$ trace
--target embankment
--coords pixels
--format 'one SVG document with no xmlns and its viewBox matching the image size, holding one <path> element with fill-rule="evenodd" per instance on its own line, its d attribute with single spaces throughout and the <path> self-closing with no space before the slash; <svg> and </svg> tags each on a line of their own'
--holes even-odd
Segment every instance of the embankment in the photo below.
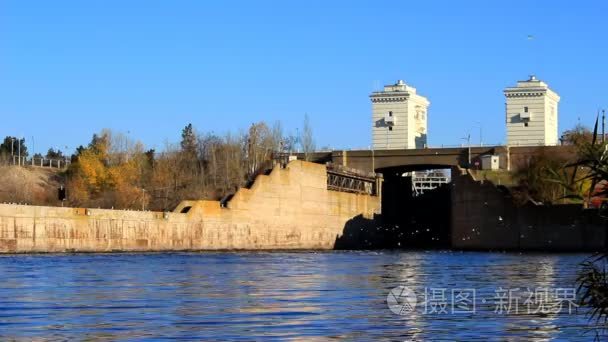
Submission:
<svg viewBox="0 0 608 342">
<path fill-rule="evenodd" d="M 284 168 L 277 165 L 269 175 L 258 176 L 250 188 L 240 188 L 224 209 L 218 201 L 184 201 L 172 213 L 75 208 L 65 208 L 0 204 L 0 253 L 52 252 L 164 251 L 260 249 L 333 249 L 337 238 L 341 236 L 347 223 L 351 226 L 355 217 L 371 217 L 380 210 L 379 197 L 327 190 L 327 172 L 325 166 L 301 161 L 292 161 Z"/>
</svg>

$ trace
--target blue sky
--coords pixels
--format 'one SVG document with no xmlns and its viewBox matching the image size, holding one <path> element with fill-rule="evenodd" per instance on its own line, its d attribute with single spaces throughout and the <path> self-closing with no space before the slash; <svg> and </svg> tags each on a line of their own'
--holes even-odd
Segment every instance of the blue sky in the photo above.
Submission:
<svg viewBox="0 0 608 342">
<path fill-rule="evenodd" d="M 105 127 L 121 131 L 153 148 L 162 149 L 165 142 L 179 142 L 181 128 L 191 121 L 199 131 L 222 133 L 247 128 L 252 122 L 281 120 L 286 130 L 294 133 L 308 112 L 319 147 L 354 148 L 370 146 L 371 105 L 368 96 L 375 86 L 403 79 L 429 98 L 429 144 L 459 144 L 468 131 L 477 142 L 481 122 L 485 143 L 504 142 L 504 107 L 503 88 L 534 73 L 560 94 L 560 131 L 574 126 L 578 119 L 590 125 L 598 107 L 608 107 L 608 45 L 607 2 L 603 1 L 365 1 L 151 1 L 13 1 L 1 0 L 0 11 L 0 135 L 22 135 L 28 140 L 34 137 L 37 153 L 52 147 L 74 149 L 77 145 L 89 143 L 91 135 Z"/>
</svg>

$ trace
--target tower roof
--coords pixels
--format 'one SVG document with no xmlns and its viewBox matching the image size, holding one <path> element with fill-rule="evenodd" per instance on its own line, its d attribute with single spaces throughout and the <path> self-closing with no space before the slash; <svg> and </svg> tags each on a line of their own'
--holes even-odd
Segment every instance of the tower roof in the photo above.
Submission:
<svg viewBox="0 0 608 342">
<path fill-rule="evenodd" d="M 535 75 L 530 75 L 529 79 L 521 81 L 518 81 L 516 87 L 509 87 L 505 88 L 504 93 L 506 97 L 538 96 L 546 95 L 552 98 L 558 102 L 560 98 L 558 94 L 549 88 L 549 86 L 544 82 L 538 79 L 537 79 Z"/>
<path fill-rule="evenodd" d="M 372 102 L 382 102 L 389 101 L 387 102 L 398 101 L 403 101 L 410 98 L 414 98 L 425 103 L 427 106 L 430 104 L 426 98 L 416 93 L 416 88 L 413 87 L 407 84 L 402 80 L 398 80 L 395 84 L 385 85 L 383 91 L 374 91 L 370 96 Z"/>
<path fill-rule="evenodd" d="M 412 94 L 416 94 L 416 88 L 406 84 L 403 80 L 398 80 L 397 82 L 393 84 L 385 85 L 383 90 L 374 92 L 372 93 L 377 93 L 396 92 L 408 92 Z"/>
</svg>

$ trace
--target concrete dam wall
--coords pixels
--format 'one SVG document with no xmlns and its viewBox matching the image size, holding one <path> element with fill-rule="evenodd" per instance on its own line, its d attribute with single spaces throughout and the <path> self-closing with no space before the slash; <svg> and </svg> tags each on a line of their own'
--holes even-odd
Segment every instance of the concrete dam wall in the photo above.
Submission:
<svg viewBox="0 0 608 342">
<path fill-rule="evenodd" d="M 606 236 L 607 221 L 598 214 L 597 210 L 583 210 L 582 205 L 574 204 L 539 205 L 530 203 L 520 207 L 515 205 L 508 190 L 486 181 L 478 181 L 464 171 L 458 176 L 458 169 L 454 169 L 452 179 L 452 194 L 451 247 L 457 249 L 489 250 L 550 251 L 591 252 L 605 250 L 607 235 Z"/>
<path fill-rule="evenodd" d="M 284 168 L 278 165 L 267 175 L 259 175 L 250 188 L 240 188 L 224 208 L 219 201 L 184 201 L 171 213 L 75 208 L 66 208 L 0 204 L 0 253 L 46 252 L 168 251 L 251 249 L 333 249 L 337 238 L 342 235 L 347 223 L 351 224 L 356 217 L 370 218 L 380 210 L 380 198 L 369 195 L 327 190 L 327 171 L 325 166 L 301 161 L 292 161 Z"/>
</svg>

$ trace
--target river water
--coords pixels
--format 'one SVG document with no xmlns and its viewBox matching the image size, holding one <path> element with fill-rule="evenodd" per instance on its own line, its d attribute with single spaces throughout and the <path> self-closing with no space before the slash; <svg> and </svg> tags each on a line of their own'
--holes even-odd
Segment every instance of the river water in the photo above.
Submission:
<svg viewBox="0 0 608 342">
<path fill-rule="evenodd" d="M 414 252 L 295 252 L 123 254 L 33 255 L 0 256 L 0 340 L 151 340 L 166 339 L 213 340 L 316 340 L 339 339 L 355 340 L 450 341 L 505 341 L 593 340 L 594 334 L 586 333 L 589 322 L 583 310 L 570 306 L 569 289 L 574 287 L 578 265 L 588 255 L 576 254 L 527 254 L 422 251 Z"/>
</svg>

